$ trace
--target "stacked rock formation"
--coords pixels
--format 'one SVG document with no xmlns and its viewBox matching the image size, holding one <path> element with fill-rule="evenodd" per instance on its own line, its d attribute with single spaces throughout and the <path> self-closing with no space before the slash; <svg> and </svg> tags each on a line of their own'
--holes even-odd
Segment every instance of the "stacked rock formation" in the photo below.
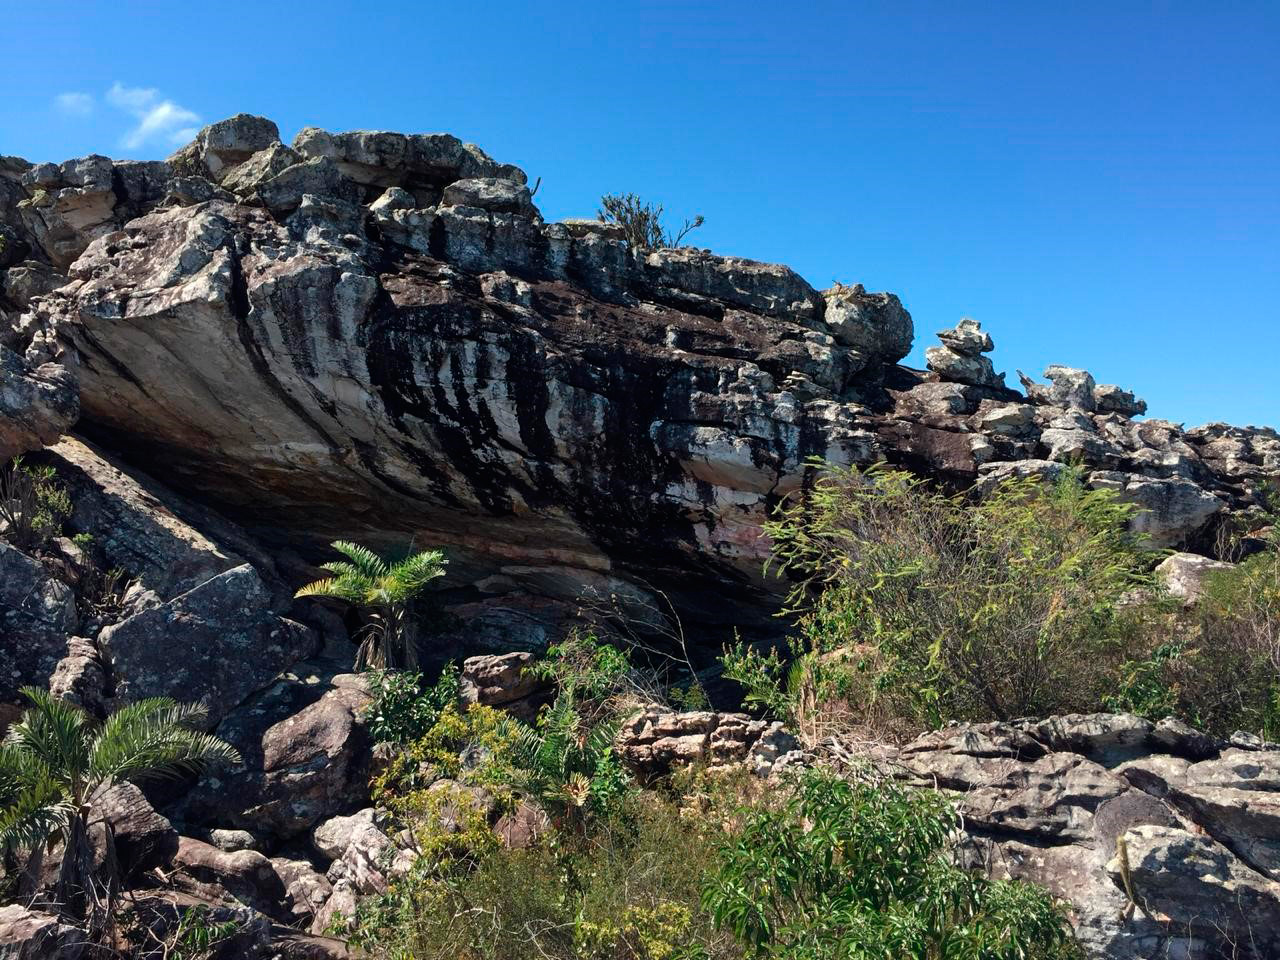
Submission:
<svg viewBox="0 0 1280 960">
<path fill-rule="evenodd" d="M 984 355 L 994 350 L 994 343 L 989 333 L 983 332 L 979 323 L 969 318 L 964 318 L 953 328 L 941 331 L 937 335 L 942 342 L 942 346 L 928 347 L 925 352 L 928 368 L 943 380 L 979 387 L 1004 388 L 1004 373 L 996 374 L 989 358 Z"/>
</svg>

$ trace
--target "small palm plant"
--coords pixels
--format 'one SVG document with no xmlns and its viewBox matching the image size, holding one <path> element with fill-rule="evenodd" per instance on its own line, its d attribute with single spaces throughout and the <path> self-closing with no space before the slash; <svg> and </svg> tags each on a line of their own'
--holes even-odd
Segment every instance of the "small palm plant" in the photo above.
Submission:
<svg viewBox="0 0 1280 960">
<path fill-rule="evenodd" d="M 42 689 L 27 687 L 22 692 L 32 704 L 0 744 L 0 853 L 29 855 L 27 874 L 38 873 L 45 851 L 61 841 L 63 848 L 55 895 L 60 910 L 69 920 L 88 921 L 91 938 L 108 928 L 119 884 L 110 829 L 106 830 L 105 859 L 97 869 L 90 833 L 92 804 L 100 791 L 116 783 L 191 774 L 211 762 L 240 762 L 233 747 L 198 728 L 206 720 L 203 708 L 156 697 L 127 705 L 100 722 L 74 704 L 62 701 Z"/>
<path fill-rule="evenodd" d="M 417 664 L 417 649 L 414 625 L 410 613 L 412 600 L 420 594 L 429 582 L 443 575 L 447 561 L 442 551 L 435 550 L 412 553 L 399 562 L 388 561 L 367 548 L 351 542 L 337 541 L 331 546 L 348 559 L 344 561 L 332 561 L 321 566 L 334 576 L 315 581 L 297 590 L 296 597 L 332 597 L 370 609 L 372 622 L 365 628 L 356 658 L 356 669 L 414 668 Z"/>
</svg>

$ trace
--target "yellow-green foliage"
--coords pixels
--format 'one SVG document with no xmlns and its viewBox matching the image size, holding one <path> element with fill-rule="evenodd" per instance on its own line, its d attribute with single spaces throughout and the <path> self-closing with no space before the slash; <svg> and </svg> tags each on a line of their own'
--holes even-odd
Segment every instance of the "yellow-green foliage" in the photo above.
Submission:
<svg viewBox="0 0 1280 960">
<path fill-rule="evenodd" d="M 504 715 L 491 706 L 453 704 L 444 707 L 436 722 L 426 734 L 398 754 L 371 783 L 373 801 L 399 817 L 411 818 L 428 805 L 431 785 L 440 780 L 456 780 L 468 785 L 487 788 L 499 796 L 510 795 L 510 758 L 513 745 L 513 732 Z M 464 766 L 462 753 L 482 758 L 474 765 Z"/>
<path fill-rule="evenodd" d="M 594 821 L 590 834 L 552 834 L 529 850 L 488 849 L 473 858 L 430 863 L 424 856 L 419 868 L 397 883 L 387 895 L 362 904 L 351 939 L 377 960 L 529 960 L 675 960 L 679 957 L 736 960 L 742 955 L 729 935 L 715 932 L 698 902 L 703 874 L 713 865 L 716 827 L 704 818 L 683 818 L 674 798 L 650 791 L 631 795 L 616 818 Z"/>
<path fill-rule="evenodd" d="M 1127 528 L 1133 509 L 1107 490 L 1087 490 L 1071 472 L 1056 484 L 1010 479 L 980 501 L 945 494 L 907 472 L 881 468 L 864 471 L 827 468 L 804 499 L 788 506 L 768 527 L 779 572 L 793 577 L 792 609 L 800 615 L 800 636 L 794 652 L 803 660 L 802 672 L 787 679 L 782 663 L 754 662 L 741 650 L 737 672 L 771 684 L 792 704 L 797 693 L 819 699 L 836 693 L 873 700 L 892 714 L 931 726 L 951 719 L 983 720 L 1095 709 L 1124 657 L 1122 597 L 1149 581 L 1150 556 Z M 765 686 L 756 695 L 779 699 Z"/>
</svg>

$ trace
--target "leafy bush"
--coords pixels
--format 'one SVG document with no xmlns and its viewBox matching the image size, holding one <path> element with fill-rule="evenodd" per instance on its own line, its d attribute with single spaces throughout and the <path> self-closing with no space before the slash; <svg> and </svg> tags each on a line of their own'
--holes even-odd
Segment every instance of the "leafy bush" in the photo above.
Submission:
<svg viewBox="0 0 1280 960">
<path fill-rule="evenodd" d="M 53 467 L 28 467 L 21 457 L 16 457 L 5 467 L 0 469 L 0 519 L 4 524 L 4 536 L 18 549 L 29 550 L 61 534 L 63 522 L 70 516 L 73 506 L 67 491 L 58 481 Z"/>
<path fill-rule="evenodd" d="M 512 719 L 505 721 L 512 740 L 511 763 L 512 784 L 517 791 L 538 803 L 561 829 L 583 829 L 590 816 L 605 816 L 612 812 L 630 788 L 630 780 L 612 746 L 620 725 L 615 718 L 589 722 L 579 710 L 573 695 L 563 689 L 554 703 L 540 714 L 534 728 Z"/>
<path fill-rule="evenodd" d="M 754 811 L 740 831 L 721 842 L 718 864 L 705 885 L 702 902 L 717 926 L 730 930 L 754 957 L 822 958 L 947 958 L 951 960 L 1060 960 L 1079 956 L 1061 911 L 1043 890 L 1017 881 L 996 881 L 958 867 L 951 845 L 958 818 L 941 794 L 860 777 L 848 780 L 810 770 L 777 809 Z"/>
<path fill-rule="evenodd" d="M 1154 645 L 1153 653 L 1124 664 L 1116 692 L 1105 700 L 1108 708 L 1126 710 L 1153 720 L 1172 715 L 1220 737 L 1242 729 L 1272 740 L 1280 737 L 1280 543 L 1272 540 L 1264 552 L 1251 556 L 1232 569 L 1216 571 L 1206 579 L 1203 594 L 1191 609 L 1148 620 L 1143 626 Z"/>
<path fill-rule="evenodd" d="M 394 671 L 373 671 L 370 676 L 371 702 L 365 712 L 369 733 L 375 743 L 386 742 L 408 744 L 426 735 L 437 722 L 445 708 L 457 701 L 459 693 L 459 671 L 456 663 L 451 662 L 445 666 L 435 684 L 423 690 L 421 673 Z"/>
<path fill-rule="evenodd" d="M 1107 490 L 1087 490 L 1071 472 L 1047 487 L 1034 479 L 1007 480 L 981 501 L 943 494 L 910 473 L 883 468 L 824 469 L 807 497 L 788 506 L 767 526 L 780 572 L 794 579 L 789 608 L 801 614 L 792 653 L 805 661 L 798 689 L 816 706 L 836 697 L 858 704 L 869 719 L 876 708 L 891 717 L 934 726 L 951 719 L 999 719 L 1095 709 L 1116 677 L 1132 633 L 1122 600 L 1136 588 L 1149 583 L 1149 556 L 1126 523 L 1135 509 Z M 787 687 L 780 659 L 754 658 L 740 649 L 728 659 L 731 671 L 756 685 L 752 695 L 771 707 L 796 704 L 797 693 Z"/>
<path fill-rule="evenodd" d="M 684 956 L 720 960 L 742 956 L 729 935 L 717 933 L 699 906 L 701 880 L 714 858 L 713 834 L 705 821 L 685 821 L 671 800 L 658 793 L 630 794 L 615 816 L 597 822 L 589 835 L 559 835 L 524 851 L 491 847 L 472 860 L 424 860 L 385 895 L 361 903 L 351 941 L 375 958 L 503 960 L 675 960 Z"/>
<path fill-rule="evenodd" d="M 644 250 L 681 247 L 687 234 L 705 224 L 702 214 L 684 222 L 680 230 L 674 233 L 667 231 L 662 224 L 663 205 L 644 201 L 634 194 L 615 194 L 602 196 L 598 217 L 603 222 L 615 223 L 622 227 L 627 241 L 633 248 Z"/>
<path fill-rule="evenodd" d="M 348 559 L 341 561 L 333 561 L 322 565 L 332 576 L 309 583 L 296 592 L 295 597 L 331 597 L 369 609 L 372 622 L 365 628 L 356 658 L 356 669 L 415 666 L 418 658 L 415 624 L 411 616 L 411 606 L 414 599 L 423 592 L 429 582 L 444 575 L 446 561 L 442 551 L 435 550 L 412 553 L 396 563 L 385 559 L 363 546 L 346 541 L 337 541 L 330 545 Z"/>
</svg>

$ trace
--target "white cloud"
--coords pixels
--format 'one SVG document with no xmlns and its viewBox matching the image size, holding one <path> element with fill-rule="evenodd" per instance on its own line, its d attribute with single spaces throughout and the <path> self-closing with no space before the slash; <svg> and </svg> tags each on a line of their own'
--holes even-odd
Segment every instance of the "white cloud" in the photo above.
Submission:
<svg viewBox="0 0 1280 960">
<path fill-rule="evenodd" d="M 87 116 L 92 113 L 95 104 L 94 99 L 91 95 L 80 92 L 67 92 L 55 96 L 55 107 L 62 113 L 72 116 Z"/>
<path fill-rule="evenodd" d="M 182 145 L 195 137 L 201 119 L 197 114 L 160 95 L 156 88 L 126 87 L 117 81 L 106 93 L 106 101 L 135 118 L 137 124 L 122 138 L 122 145 L 129 149 L 136 149 L 148 143 L 159 141 L 172 145 Z"/>
</svg>

